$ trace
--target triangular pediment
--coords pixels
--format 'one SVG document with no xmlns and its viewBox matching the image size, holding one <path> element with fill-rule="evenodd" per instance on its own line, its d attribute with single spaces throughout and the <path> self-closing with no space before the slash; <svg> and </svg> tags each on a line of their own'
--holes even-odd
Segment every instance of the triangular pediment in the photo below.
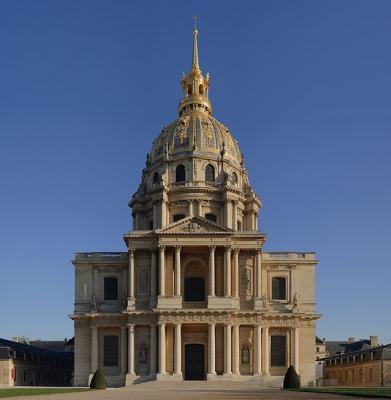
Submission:
<svg viewBox="0 0 391 400">
<path fill-rule="evenodd" d="M 163 228 L 156 231 L 156 233 L 161 235 L 168 234 L 191 234 L 189 235 L 198 234 L 230 234 L 234 232 L 230 229 L 208 220 L 202 217 L 187 217 L 179 221 L 173 223 Z"/>
</svg>

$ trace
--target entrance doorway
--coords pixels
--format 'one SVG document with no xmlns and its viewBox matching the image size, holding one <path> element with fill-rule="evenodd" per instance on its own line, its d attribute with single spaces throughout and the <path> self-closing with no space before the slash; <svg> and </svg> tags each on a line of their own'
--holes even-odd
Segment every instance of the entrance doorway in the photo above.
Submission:
<svg viewBox="0 0 391 400">
<path fill-rule="evenodd" d="M 185 380 L 205 380 L 204 359 L 204 344 L 185 344 Z"/>
</svg>

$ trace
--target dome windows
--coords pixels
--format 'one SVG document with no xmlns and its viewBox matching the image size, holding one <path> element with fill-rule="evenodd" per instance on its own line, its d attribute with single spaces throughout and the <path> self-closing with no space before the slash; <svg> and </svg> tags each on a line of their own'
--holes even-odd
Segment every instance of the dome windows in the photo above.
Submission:
<svg viewBox="0 0 391 400">
<path fill-rule="evenodd" d="M 215 180 L 215 168 L 210 164 L 208 164 L 205 169 L 205 181 L 212 182 L 216 181 Z"/>
<path fill-rule="evenodd" d="M 159 183 L 160 176 L 158 172 L 155 172 L 153 176 L 153 184 L 155 184 Z"/>
<path fill-rule="evenodd" d="M 199 87 L 199 94 L 202 95 L 204 94 L 204 88 L 202 84 L 200 84 Z"/>
<path fill-rule="evenodd" d="M 206 213 L 205 216 L 206 219 L 213 222 L 217 222 L 217 216 L 214 214 L 210 213 Z"/>
<path fill-rule="evenodd" d="M 236 173 L 234 171 L 232 174 L 231 181 L 233 186 L 237 186 L 238 182 L 238 177 Z"/>
<path fill-rule="evenodd" d="M 186 171 L 184 165 L 180 164 L 176 167 L 176 174 L 175 172 L 176 182 L 184 182 L 186 179 Z"/>
</svg>

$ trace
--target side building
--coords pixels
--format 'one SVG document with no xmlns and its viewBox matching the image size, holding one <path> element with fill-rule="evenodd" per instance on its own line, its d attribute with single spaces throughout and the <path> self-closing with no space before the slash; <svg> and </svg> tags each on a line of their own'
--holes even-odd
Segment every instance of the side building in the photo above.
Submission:
<svg viewBox="0 0 391 400">
<path fill-rule="evenodd" d="M 55 351 L 22 343 L 20 343 L 0 338 L 0 386 L 69 386 L 72 384 L 73 370 L 73 353 L 69 352 Z"/>
</svg>

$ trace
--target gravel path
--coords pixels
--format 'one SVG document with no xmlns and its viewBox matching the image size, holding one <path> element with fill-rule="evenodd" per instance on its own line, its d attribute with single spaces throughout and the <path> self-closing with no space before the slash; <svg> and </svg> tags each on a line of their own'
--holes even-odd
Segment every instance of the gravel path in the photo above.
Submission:
<svg viewBox="0 0 391 400">
<path fill-rule="evenodd" d="M 332 400 L 336 399 L 343 400 L 354 400 L 363 399 L 360 397 L 344 396 L 331 394 L 327 394 L 296 392 L 291 392 L 278 389 L 265 389 L 246 383 L 218 382 L 189 382 L 167 383 L 154 381 L 135 385 L 127 388 L 114 388 L 103 391 L 94 391 L 48 395 L 30 396 L 25 396 L 17 397 L 18 400 L 105 400 L 218 400 L 283 400 L 287 399 L 298 400 L 304 399 L 305 400 L 317 399 Z"/>
</svg>

